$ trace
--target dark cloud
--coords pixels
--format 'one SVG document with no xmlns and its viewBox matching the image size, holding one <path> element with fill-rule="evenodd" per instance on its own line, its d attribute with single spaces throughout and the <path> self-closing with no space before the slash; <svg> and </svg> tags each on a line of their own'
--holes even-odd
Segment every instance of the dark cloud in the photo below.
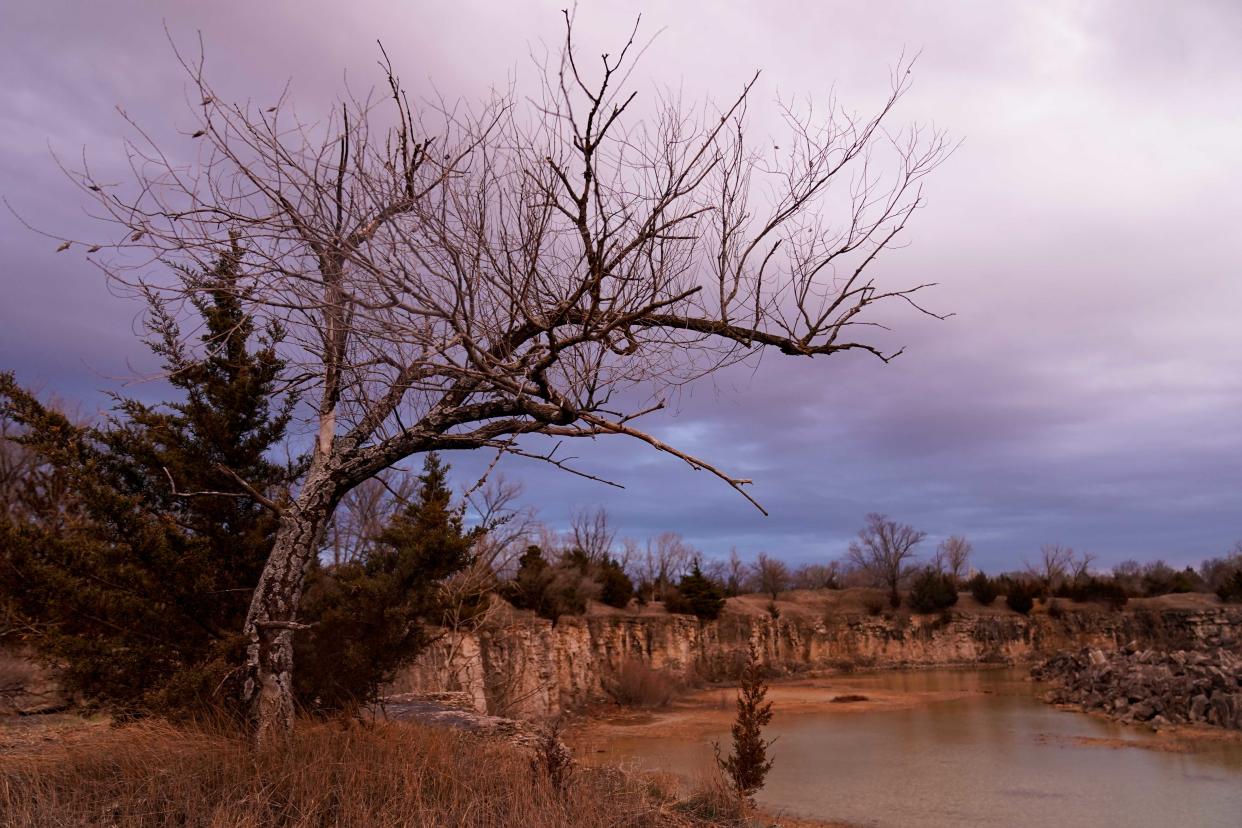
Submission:
<svg viewBox="0 0 1242 828">
<path fill-rule="evenodd" d="M 940 282 L 926 302 L 956 315 L 945 323 L 894 311 L 884 344 L 909 350 L 890 366 L 852 355 L 813 363 L 768 356 L 684 393 L 650 424 L 659 433 L 756 480 L 754 493 L 773 514 L 766 519 L 706 473 L 615 440 L 567 446 L 585 468 L 627 484 L 622 492 L 519 460 L 509 466 L 550 521 L 562 522 L 572 507 L 603 503 L 635 537 L 676 528 L 710 552 L 771 550 L 798 560 L 839 554 L 868 511 L 886 511 L 940 536 L 964 531 L 989 568 L 1015 567 L 1047 540 L 1090 548 L 1110 563 L 1130 556 L 1189 561 L 1222 551 L 1242 534 L 1242 428 L 1241 237 L 1233 226 L 1242 204 L 1242 76 L 1235 57 L 1242 15 L 1231 2 L 1115 3 L 855 3 L 651 5 L 644 22 L 663 31 L 648 53 L 640 89 L 670 83 L 688 97 L 734 91 L 754 67 L 765 68 L 763 95 L 837 92 L 849 104 L 863 109 L 884 92 L 888 68 L 903 50 L 923 52 L 901 117 L 935 121 L 966 141 L 930 184 L 927 209 L 913 223 L 908 246 L 879 261 L 874 272 L 887 283 Z M 164 30 L 192 54 L 201 29 L 214 81 L 231 97 L 268 101 L 289 81 L 302 112 L 320 112 L 347 81 L 357 91 L 376 82 L 374 40 L 381 36 L 410 84 L 454 97 L 531 79 L 527 55 L 560 38 L 559 4 L 539 2 L 440 4 L 379 3 L 60 3 L 10 2 L 0 43 L 0 190 L 23 215 L 40 226 L 80 233 L 87 225 L 78 199 L 48 157 L 49 146 L 73 163 L 87 145 L 92 163 L 123 178 L 125 127 L 113 108 L 119 105 L 176 147 L 185 93 Z M 89 265 L 6 217 L 1 221 L 0 363 L 50 390 L 97 406 L 100 391 L 152 367 L 134 336 L 138 307 L 110 293 Z M 611 48 L 637 6 L 579 9 L 581 34 L 593 52 Z M 481 471 L 485 458 L 455 458 L 462 480 Z M 759 129 L 770 113 L 756 106 Z"/>
</svg>

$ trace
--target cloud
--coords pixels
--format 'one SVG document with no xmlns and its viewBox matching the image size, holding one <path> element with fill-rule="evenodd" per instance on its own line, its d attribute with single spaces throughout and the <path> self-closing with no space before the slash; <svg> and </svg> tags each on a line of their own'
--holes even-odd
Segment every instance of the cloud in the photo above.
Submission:
<svg viewBox="0 0 1242 828">
<path fill-rule="evenodd" d="M 1242 488 L 1242 325 L 1242 238 L 1233 226 L 1242 204 L 1242 112 L 1233 104 L 1242 94 L 1234 47 L 1242 33 L 1242 13 L 1230 2 L 1132 3 L 892 3 L 868 9 L 854 3 L 680 4 L 647 8 L 643 27 L 662 28 L 634 81 L 645 94 L 667 83 L 687 96 L 727 95 L 762 66 L 764 96 L 835 92 L 861 110 L 883 95 L 897 55 L 920 50 L 915 87 L 897 115 L 945 126 L 965 143 L 933 179 L 905 246 L 878 261 L 873 272 L 886 284 L 940 283 L 925 299 L 934 309 L 957 314 L 944 323 L 894 309 L 884 344 L 909 350 L 890 366 L 855 355 L 812 362 L 769 355 L 696 387 L 650 421 L 654 431 L 755 480 L 754 493 L 773 514 L 766 519 L 708 474 L 615 439 L 568 446 L 585 467 L 627 484 L 620 492 L 523 461 L 511 465 L 549 521 L 563 522 L 572 507 L 605 503 L 629 535 L 677 529 L 710 552 L 767 550 L 801 561 L 840 553 L 867 512 L 880 509 L 940 536 L 963 531 L 989 569 L 1011 568 L 1048 540 L 1089 548 L 1107 561 L 1160 555 L 1179 562 L 1219 553 L 1242 534 L 1235 493 Z M 528 54 L 560 39 L 559 4 L 532 1 L 501 4 L 171 3 L 157 16 L 146 3 L 19 3 L 9 12 L 0 47 L 0 190 L 30 222 L 76 233 L 89 226 L 76 195 L 47 157 L 48 143 L 70 162 L 88 145 L 92 162 L 120 178 L 125 168 L 118 104 L 175 148 L 185 124 L 184 89 L 164 32 L 193 54 L 201 28 L 213 77 L 230 97 L 267 101 L 289 81 L 302 113 L 322 112 L 345 82 L 358 92 L 377 82 L 374 39 L 381 36 L 411 87 L 457 97 L 531 79 Z M 0 363 L 62 395 L 98 401 L 98 390 L 151 366 L 133 335 L 139 307 L 111 293 L 76 251 L 63 253 L 7 216 L 1 222 Z M 578 10 L 581 35 L 591 52 L 613 48 L 639 7 L 609 6 Z M 484 457 L 453 457 L 462 480 L 482 470 Z M 770 109 L 760 103 L 755 128 L 770 129 Z"/>
</svg>

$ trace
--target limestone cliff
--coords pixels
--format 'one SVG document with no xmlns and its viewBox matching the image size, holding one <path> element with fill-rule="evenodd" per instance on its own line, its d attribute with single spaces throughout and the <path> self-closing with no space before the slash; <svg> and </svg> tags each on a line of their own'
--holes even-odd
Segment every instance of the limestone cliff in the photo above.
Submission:
<svg viewBox="0 0 1242 828">
<path fill-rule="evenodd" d="M 1112 650 L 1131 642 L 1186 650 L 1238 646 L 1242 639 L 1242 607 L 1142 608 L 1117 613 L 1093 607 L 1020 615 L 1010 612 L 961 609 L 944 616 L 870 615 L 865 613 L 788 611 L 776 618 L 734 601 L 717 621 L 701 622 L 689 616 L 659 614 L 564 617 L 557 622 L 521 615 L 473 634 L 447 633 L 394 683 L 393 692 L 464 691 L 482 713 L 539 718 L 604 697 L 606 684 L 628 659 L 677 674 L 712 679 L 730 676 L 750 643 L 773 669 L 791 674 L 814 669 L 1011 663 L 1083 646 Z"/>
</svg>

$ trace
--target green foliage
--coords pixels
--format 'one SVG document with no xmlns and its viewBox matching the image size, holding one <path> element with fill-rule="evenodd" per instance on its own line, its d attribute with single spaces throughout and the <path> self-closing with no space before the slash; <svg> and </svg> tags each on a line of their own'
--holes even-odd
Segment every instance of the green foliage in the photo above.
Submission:
<svg viewBox="0 0 1242 828">
<path fill-rule="evenodd" d="M 1142 580 L 1142 589 L 1145 595 L 1152 597 L 1172 593 L 1185 593 L 1201 591 L 1206 587 L 1201 577 L 1190 567 L 1180 570 L 1175 570 L 1162 562 L 1158 561 L 1146 567 Z"/>
<path fill-rule="evenodd" d="M 619 609 L 627 607 L 634 595 L 634 585 L 619 563 L 610 557 L 604 560 L 597 569 L 596 576 L 600 585 L 600 602 Z"/>
<path fill-rule="evenodd" d="M 1006 603 L 1009 608 L 1023 615 L 1028 614 L 1034 606 L 1035 598 L 1041 593 L 1038 585 L 1022 580 L 1010 580 L 1006 588 Z"/>
<path fill-rule="evenodd" d="M 300 702 L 309 709 L 324 711 L 347 710 L 376 698 L 381 686 L 391 681 L 398 667 L 415 657 L 428 644 L 423 622 L 439 622 L 443 609 L 439 582 L 469 565 L 479 532 L 463 528 L 463 507 L 454 507 L 447 483 L 447 467 L 434 452 L 426 456 L 416 496 L 379 535 L 363 559 L 334 566 L 316 565 L 309 574 L 300 615 L 312 628 L 297 637 L 295 689 Z"/>
<path fill-rule="evenodd" d="M 162 358 L 169 383 L 183 395 L 178 402 L 154 407 L 117 396 L 114 412 L 101 426 L 79 426 L 17 385 L 11 374 L 0 375 L 0 409 L 24 430 L 20 441 L 63 480 L 61 495 L 16 519 L 0 520 L 0 593 L 41 631 L 27 642 L 50 664 L 65 688 L 121 712 L 174 711 L 229 697 L 227 682 L 243 660 L 242 629 L 252 592 L 273 540 L 278 518 L 256 498 L 282 499 L 293 476 L 292 470 L 269 462 L 266 453 L 283 439 L 294 400 L 274 403 L 283 365 L 274 351 L 283 334 L 275 327 L 259 335 L 245 307 L 247 294 L 240 273 L 241 251 L 234 247 L 211 272 L 191 275 L 200 291 L 193 303 L 203 322 L 202 355 L 191 353 L 182 343 L 176 322 L 156 300 L 150 301 L 149 347 Z"/>
<path fill-rule="evenodd" d="M 926 568 L 913 581 L 908 601 L 912 609 L 919 613 L 931 613 L 946 609 L 956 604 L 958 599 L 957 589 L 951 577 L 932 568 Z"/>
<path fill-rule="evenodd" d="M 504 590 L 506 597 L 517 608 L 530 610 L 555 623 L 561 615 L 578 615 L 585 612 L 588 598 L 598 594 L 598 585 L 591 574 L 592 568 L 588 557 L 580 550 L 572 550 L 554 565 L 549 563 L 538 546 L 531 545 L 521 557 L 516 575 Z"/>
<path fill-rule="evenodd" d="M 1078 602 L 1100 601 L 1106 603 L 1113 609 L 1119 609 L 1125 606 L 1130 598 L 1124 587 L 1114 578 L 1103 578 L 1087 576 L 1079 578 L 1065 584 L 1056 594 L 1060 597 L 1066 597 Z"/>
<path fill-rule="evenodd" d="M 740 799 L 749 799 L 763 787 L 766 777 L 772 766 L 772 760 L 766 755 L 771 743 L 763 738 L 762 729 L 770 723 L 772 702 L 766 701 L 767 685 L 757 651 L 752 647 L 742 674 L 737 701 L 737 713 L 732 729 L 732 751 L 729 756 L 721 758 L 719 745 L 715 746 L 716 760 Z"/>
<path fill-rule="evenodd" d="M 1242 568 L 1234 570 L 1221 584 L 1215 592 L 1222 601 L 1227 602 L 1242 603 Z"/>
<path fill-rule="evenodd" d="M 974 600 L 983 606 L 990 606 L 999 595 L 999 589 L 995 581 L 982 572 L 978 572 L 967 582 L 967 586 Z"/>
<path fill-rule="evenodd" d="M 538 545 L 530 545 L 519 558 L 517 571 L 513 580 L 506 585 L 506 597 L 517 608 L 530 610 L 543 617 L 555 618 L 557 613 L 553 613 L 550 590 L 554 577 L 554 573 Z"/>
<path fill-rule="evenodd" d="M 705 620 L 713 620 L 719 616 L 725 604 L 723 591 L 717 584 L 702 573 L 699 563 L 695 561 L 690 572 L 682 577 L 677 587 L 668 597 L 665 603 L 666 608 L 670 613 L 689 614 Z"/>
</svg>

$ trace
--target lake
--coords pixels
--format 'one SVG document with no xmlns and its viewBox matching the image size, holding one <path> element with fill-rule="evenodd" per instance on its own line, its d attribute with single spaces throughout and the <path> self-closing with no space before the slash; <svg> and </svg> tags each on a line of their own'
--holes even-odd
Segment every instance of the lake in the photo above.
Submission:
<svg viewBox="0 0 1242 828">
<path fill-rule="evenodd" d="M 794 688 L 774 687 L 775 717 L 769 731 L 775 765 L 758 800 L 770 812 L 884 828 L 902 826 L 1094 826 L 1192 826 L 1230 828 L 1242 827 L 1242 741 L 1220 740 L 1187 745 L 1151 731 L 1057 709 L 1042 702 L 1023 671 L 998 669 L 889 672 L 795 683 Z M 727 746 L 732 695 L 699 693 L 699 712 L 678 710 L 635 718 L 595 733 L 589 743 L 595 759 L 701 779 L 712 765 L 712 740 Z M 860 692 L 874 701 L 831 705 L 832 696 Z M 796 700 L 781 711 L 784 696 Z"/>
</svg>

